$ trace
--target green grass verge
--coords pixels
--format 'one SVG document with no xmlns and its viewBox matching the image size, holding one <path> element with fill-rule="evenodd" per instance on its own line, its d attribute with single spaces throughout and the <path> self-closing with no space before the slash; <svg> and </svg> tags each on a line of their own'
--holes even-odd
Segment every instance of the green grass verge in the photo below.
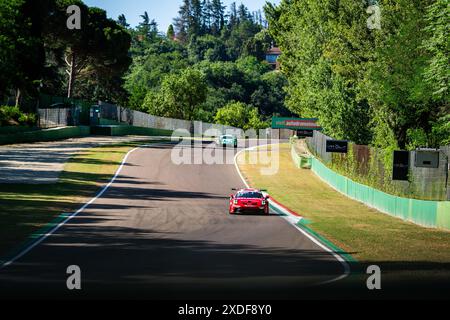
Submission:
<svg viewBox="0 0 450 320">
<path fill-rule="evenodd" d="M 105 183 L 109 182 L 127 152 L 143 142 L 134 143 L 127 143 L 111 146 L 106 146 L 88 149 L 77 154 L 66 164 L 58 182 L 54 184 L 35 185 L 13 184 L 0 184 L 0 258 L 14 248 L 27 240 L 29 236 L 38 231 L 63 213 L 75 212 L 81 205 L 93 197 Z"/>
<path fill-rule="evenodd" d="M 239 165 L 244 175 L 252 186 L 265 189 L 280 202 L 302 215 L 309 221 L 308 228 L 322 235 L 350 254 L 358 261 L 364 264 L 380 264 L 391 270 L 401 270 L 417 274 L 430 273 L 440 273 L 446 276 L 450 276 L 450 232 L 424 228 L 387 215 L 370 208 L 339 193 L 323 182 L 311 170 L 299 169 L 293 163 L 290 152 L 290 145 L 280 145 L 279 152 L 279 171 L 274 175 L 264 175 L 261 169 L 268 165 L 258 163 L 254 164 L 242 163 L 244 159 L 249 160 L 250 152 L 245 153 L 240 156 Z M 268 155 L 276 158 L 276 153 Z"/>
</svg>

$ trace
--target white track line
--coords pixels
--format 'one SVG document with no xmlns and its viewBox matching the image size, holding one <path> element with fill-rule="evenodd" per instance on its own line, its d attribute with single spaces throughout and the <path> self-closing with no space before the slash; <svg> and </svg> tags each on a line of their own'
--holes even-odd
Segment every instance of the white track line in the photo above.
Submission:
<svg viewBox="0 0 450 320">
<path fill-rule="evenodd" d="M 54 234 L 55 232 L 72 219 L 82 212 L 89 206 L 104 194 L 115 181 L 122 170 L 129 156 L 135 151 L 139 149 L 144 147 L 158 145 L 156 144 L 146 144 L 137 147 L 129 151 L 125 156 L 122 161 L 120 165 L 110 182 L 101 189 L 96 196 L 86 203 L 83 206 L 45 234 L 41 236 L 34 242 L 19 253 L 9 260 L 5 262 L 0 265 L 0 270 L 9 266 L 22 257 L 28 253 L 37 246 L 50 236 Z"/>
<path fill-rule="evenodd" d="M 276 206 L 286 215 L 281 217 L 296 229 L 304 235 L 314 243 L 321 248 L 332 255 L 336 260 L 340 262 L 344 269 L 344 273 L 336 278 L 318 283 L 315 285 L 323 285 L 339 281 L 349 276 L 350 274 L 350 267 L 346 260 L 341 256 L 330 248 L 323 244 L 317 239 L 308 233 L 297 225 L 299 218 L 294 216 L 283 208 L 279 206 Z M 238 165 L 237 160 L 241 153 L 248 151 L 252 151 L 258 148 L 264 146 L 255 146 L 240 150 L 235 156 L 234 160 L 234 164 L 237 171 L 240 177 L 247 188 L 250 188 L 243 175 Z M 277 144 L 268 144 L 270 145 L 265 145 L 265 147 L 273 145 L 279 145 Z"/>
</svg>

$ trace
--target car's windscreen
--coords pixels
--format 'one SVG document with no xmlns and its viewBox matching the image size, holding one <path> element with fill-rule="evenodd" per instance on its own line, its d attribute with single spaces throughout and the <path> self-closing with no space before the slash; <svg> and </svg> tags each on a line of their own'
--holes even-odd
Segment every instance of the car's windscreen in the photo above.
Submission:
<svg viewBox="0 0 450 320">
<path fill-rule="evenodd" d="M 233 136 L 223 136 L 222 139 L 233 139 Z"/>
<path fill-rule="evenodd" d="M 258 199 L 263 198 L 263 195 L 261 193 L 257 192 L 241 192 L 236 195 L 236 198 L 243 198 Z"/>
</svg>

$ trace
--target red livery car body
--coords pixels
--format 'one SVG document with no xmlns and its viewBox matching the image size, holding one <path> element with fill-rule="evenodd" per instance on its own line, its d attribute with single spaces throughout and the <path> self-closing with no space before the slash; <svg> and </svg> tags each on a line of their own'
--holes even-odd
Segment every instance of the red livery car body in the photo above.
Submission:
<svg viewBox="0 0 450 320">
<path fill-rule="evenodd" d="M 260 190 L 254 189 L 241 189 L 234 194 L 230 195 L 229 212 L 230 214 L 234 214 L 244 212 L 251 212 L 264 214 L 269 215 L 269 196 L 265 196 Z"/>
</svg>

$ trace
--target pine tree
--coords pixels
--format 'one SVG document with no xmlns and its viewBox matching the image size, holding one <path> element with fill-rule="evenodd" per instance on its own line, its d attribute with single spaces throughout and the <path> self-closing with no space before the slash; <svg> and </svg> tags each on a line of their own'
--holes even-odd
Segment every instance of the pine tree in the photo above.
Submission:
<svg viewBox="0 0 450 320">
<path fill-rule="evenodd" d="M 125 28 L 128 28 L 130 26 L 127 22 L 127 20 L 124 14 L 120 14 L 118 18 L 117 23 Z"/>
<path fill-rule="evenodd" d="M 243 4 L 241 4 L 238 9 L 238 13 L 237 14 L 238 18 L 238 22 L 241 23 L 245 21 L 253 20 L 251 19 L 251 15 L 249 12 L 248 8 Z"/>
<path fill-rule="evenodd" d="M 167 31 L 167 37 L 168 39 L 173 40 L 175 39 L 175 32 L 174 28 L 172 24 L 170 24 Z"/>
<path fill-rule="evenodd" d="M 230 29 L 234 27 L 234 26 L 238 24 L 237 9 L 236 2 L 233 2 L 230 6 L 229 16 L 229 20 L 228 24 Z"/>
<path fill-rule="evenodd" d="M 137 29 L 139 34 L 139 36 L 143 39 L 151 41 L 152 40 L 156 37 L 158 32 L 157 25 L 156 21 L 154 19 L 150 21 L 150 20 L 149 16 L 147 12 L 143 12 L 145 13 L 140 17 L 144 20 L 138 25 Z"/>
<path fill-rule="evenodd" d="M 220 34 L 221 31 L 224 26 L 225 22 L 225 7 L 221 1 L 222 0 L 213 0 L 212 3 L 212 25 L 211 30 L 212 34 Z"/>
<path fill-rule="evenodd" d="M 203 13 L 202 4 L 201 0 L 191 0 L 191 13 L 189 27 L 189 35 L 192 36 L 200 36 L 203 32 L 202 28 L 203 20 Z"/>
<path fill-rule="evenodd" d="M 209 33 L 211 29 L 212 13 L 212 5 L 210 1 L 211 0 L 203 0 L 202 4 L 203 16 L 202 27 L 205 33 Z"/>
<path fill-rule="evenodd" d="M 176 33 L 176 37 L 183 43 L 187 41 L 188 37 L 189 24 L 189 20 L 191 15 L 191 4 L 190 0 L 183 0 L 183 4 L 181 5 L 178 13 L 178 17 L 174 19 L 174 25 Z"/>
</svg>

